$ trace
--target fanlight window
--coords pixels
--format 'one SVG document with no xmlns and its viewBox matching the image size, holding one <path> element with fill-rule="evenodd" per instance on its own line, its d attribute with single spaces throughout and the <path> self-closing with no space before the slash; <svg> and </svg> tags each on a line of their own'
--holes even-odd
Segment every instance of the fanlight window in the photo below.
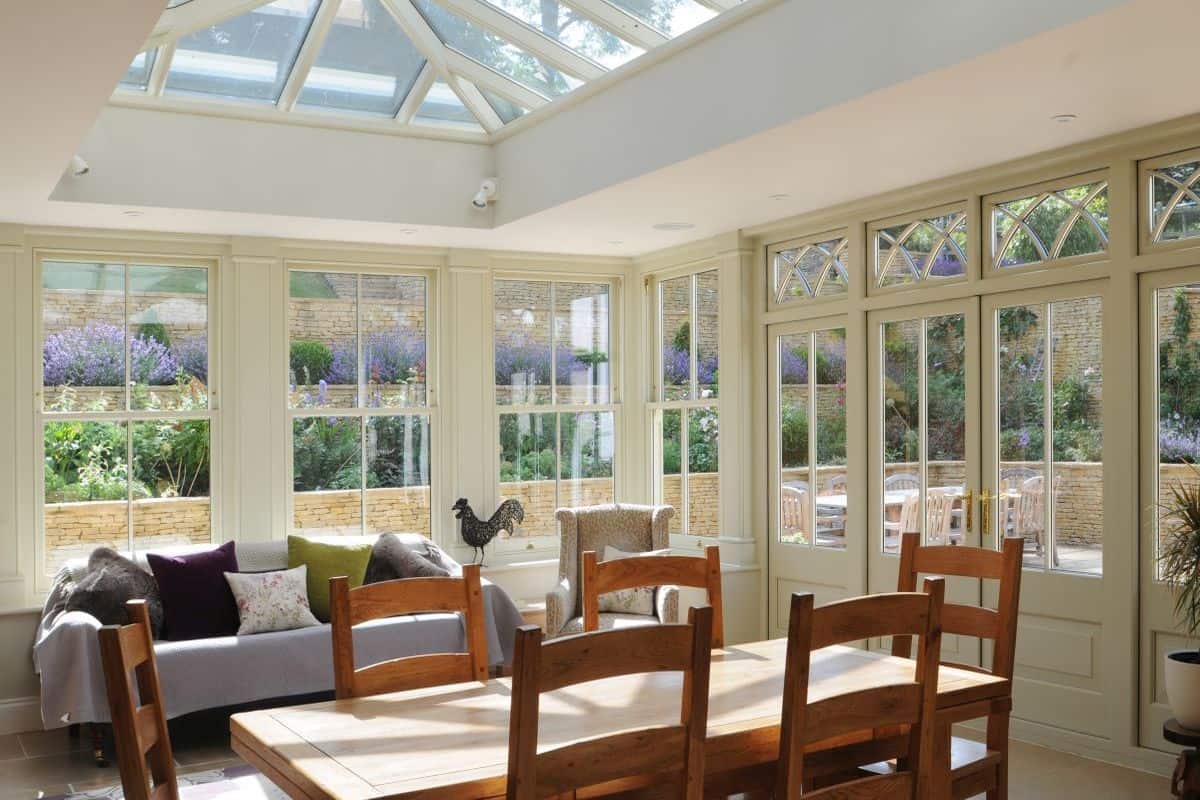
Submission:
<svg viewBox="0 0 1200 800">
<path fill-rule="evenodd" d="M 1200 236 L 1200 160 L 1192 160 L 1184 163 L 1170 164 L 1153 168 L 1149 173 L 1150 187 L 1150 238 L 1152 242 L 1171 242 Z"/>
<path fill-rule="evenodd" d="M 901 286 L 924 282 L 957 278 L 965 275 L 967 260 L 967 224 L 965 212 L 955 211 L 949 213 L 878 228 L 874 232 L 875 279 L 877 287 Z"/>
<path fill-rule="evenodd" d="M 844 236 L 817 242 L 811 242 L 773 250 L 773 282 L 775 303 L 781 305 L 797 302 L 807 299 L 846 295 L 849 280 L 846 262 L 849 241 Z"/>
<path fill-rule="evenodd" d="M 992 257 L 994 268 L 1009 268 L 1107 252 L 1108 245 L 1108 181 L 1099 181 L 1043 192 L 996 204 L 992 209 Z"/>
</svg>

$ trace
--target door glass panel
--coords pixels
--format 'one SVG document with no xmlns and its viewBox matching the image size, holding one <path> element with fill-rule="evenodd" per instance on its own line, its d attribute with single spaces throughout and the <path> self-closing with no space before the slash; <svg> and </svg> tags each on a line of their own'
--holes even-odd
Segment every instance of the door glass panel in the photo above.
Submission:
<svg viewBox="0 0 1200 800">
<path fill-rule="evenodd" d="M 920 357 L 923 319 L 884 323 L 882 327 L 883 339 L 882 385 L 884 466 L 883 487 L 883 552 L 895 554 L 899 552 L 901 533 L 919 530 L 919 497 L 922 484 L 920 458 L 922 427 L 922 411 L 920 399 L 921 365 Z"/>
<path fill-rule="evenodd" d="M 926 457 L 927 461 L 926 476 L 929 488 L 926 499 L 926 544 L 958 544 L 963 542 L 963 491 L 966 480 L 965 423 L 966 404 L 965 319 L 961 314 L 930 318 L 926 322 Z"/>
<path fill-rule="evenodd" d="M 809 452 L 809 345 L 811 333 L 779 336 L 779 391 L 778 404 L 780 416 L 780 484 L 778 537 L 781 543 L 806 545 L 811 543 L 811 513 L 809 509 L 810 487 Z"/>
<path fill-rule="evenodd" d="M 997 376 L 999 435 L 999 471 L 997 509 L 1000 535 L 1025 538 L 1025 566 L 1037 567 L 1044 563 L 1046 515 L 1042 488 L 1045 481 L 1045 357 L 1046 321 L 1042 305 L 1004 307 L 997 312 Z"/>
<path fill-rule="evenodd" d="M 816 425 L 816 480 L 813 485 L 816 495 L 815 546 L 843 550 L 846 546 L 847 475 L 846 470 L 846 381 L 845 328 L 815 331 L 813 337 L 815 411 Z"/>
</svg>

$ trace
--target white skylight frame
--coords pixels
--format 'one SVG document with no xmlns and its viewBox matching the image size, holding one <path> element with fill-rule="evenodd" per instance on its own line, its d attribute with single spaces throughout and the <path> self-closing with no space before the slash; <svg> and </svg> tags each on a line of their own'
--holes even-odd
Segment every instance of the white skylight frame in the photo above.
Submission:
<svg viewBox="0 0 1200 800">
<path fill-rule="evenodd" d="M 671 39 L 607 0 L 559 0 L 560 4 L 627 45 L 645 51 L 610 69 L 486 0 L 427 0 L 470 24 L 502 40 L 561 73 L 579 86 L 553 98 L 444 44 L 411 0 L 378 0 L 426 61 L 394 117 L 296 104 L 306 80 L 323 47 L 343 0 L 319 0 L 308 31 L 276 104 L 243 102 L 219 97 L 163 95 L 178 41 L 190 34 L 271 4 L 274 0 L 191 0 L 164 12 L 142 52 L 153 51 L 152 70 L 145 89 L 119 86 L 112 97 L 113 105 L 167 109 L 222 116 L 474 142 L 492 143 L 668 56 L 778 0 L 694 0 L 716 12 L 717 16 Z M 449 87 L 480 124 L 478 129 L 454 125 L 431 125 L 416 116 L 430 89 L 439 82 Z M 511 105 L 502 110 L 511 118 L 515 107 L 524 112 L 506 123 L 484 94 Z"/>
</svg>

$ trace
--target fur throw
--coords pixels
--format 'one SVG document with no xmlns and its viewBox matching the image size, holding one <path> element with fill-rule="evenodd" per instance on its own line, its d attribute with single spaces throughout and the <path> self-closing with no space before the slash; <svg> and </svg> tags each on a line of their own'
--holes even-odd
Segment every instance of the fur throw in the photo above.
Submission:
<svg viewBox="0 0 1200 800">
<path fill-rule="evenodd" d="M 422 545 L 414 543 L 410 545 L 394 534 L 381 534 L 373 546 L 364 579 L 364 584 L 368 584 L 395 579 L 421 577 L 447 577 L 452 573 L 430 555 L 430 551 L 421 552 Z"/>
<path fill-rule="evenodd" d="M 132 561 L 122 556 L 109 547 L 95 549 L 89 558 L 87 572 L 77 583 L 66 600 L 65 611 L 77 610 L 90 614 L 105 625 L 122 625 L 130 623 L 124 604 L 130 599 L 145 599 L 147 603 L 153 638 L 160 639 L 163 623 L 163 610 L 155 578 Z"/>
</svg>

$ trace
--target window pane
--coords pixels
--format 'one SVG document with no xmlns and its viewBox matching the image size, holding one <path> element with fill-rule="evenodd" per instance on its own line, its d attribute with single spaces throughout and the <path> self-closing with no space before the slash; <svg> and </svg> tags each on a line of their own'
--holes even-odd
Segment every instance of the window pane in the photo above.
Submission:
<svg viewBox="0 0 1200 800">
<path fill-rule="evenodd" d="M 516 536 L 538 536 L 553 535 L 558 531 L 554 513 L 559 504 L 557 497 L 556 421 L 553 413 L 532 414 L 502 414 L 499 419 L 500 431 L 500 501 L 512 498 L 519 500 L 524 508 L 524 521 L 516 530 Z"/>
<path fill-rule="evenodd" d="M 681 409 L 664 409 L 662 413 L 662 452 L 663 470 L 661 491 L 662 503 L 674 507 L 675 513 L 669 521 L 669 532 L 675 534 L 683 534 L 683 518 L 684 510 L 682 496 L 682 446 L 681 423 L 683 413 Z"/>
<path fill-rule="evenodd" d="M 129 549 L 128 508 L 128 472 L 126 424 L 117 422 L 51 422 L 44 425 L 44 554 L 43 567 L 47 575 L 53 575 L 68 559 L 87 558 L 95 547 L 107 546 L 122 552 Z M 144 486 L 138 484 L 135 488 L 135 496 L 145 497 L 147 493 Z"/>
<path fill-rule="evenodd" d="M 1054 302 L 1050 307 L 1053 375 L 1053 485 L 1051 514 L 1053 535 L 1052 567 L 1060 570 L 1100 575 L 1102 570 L 1103 521 L 1102 402 L 1102 352 L 1103 306 L 1099 297 L 1091 297 Z"/>
<path fill-rule="evenodd" d="M 357 276 L 352 274 L 292 271 L 289 275 L 289 363 L 290 405 L 294 408 L 322 407 L 351 408 L 357 405 L 358 366 L 357 317 Z"/>
<path fill-rule="evenodd" d="M 367 477 L 366 500 L 366 531 L 371 534 L 413 532 L 430 537 L 430 427 L 428 417 L 415 416 L 368 417 L 366 432 L 366 459 Z"/>
<path fill-rule="evenodd" d="M 424 64 L 425 60 L 378 0 L 342 0 L 332 26 L 324 40 L 315 63 L 309 73 L 298 99 L 300 105 L 395 116 Z"/>
<path fill-rule="evenodd" d="M 1108 244 L 1108 182 L 1097 182 L 1043 193 L 998 204 L 993 208 L 993 264 L 999 268 L 1020 266 L 1063 258 L 1106 252 Z"/>
<path fill-rule="evenodd" d="M 157 49 L 140 52 L 134 58 L 120 82 L 120 87 L 142 91 L 146 90 L 156 57 Z"/>
<path fill-rule="evenodd" d="M 719 428 L 717 411 L 713 408 L 695 408 L 687 411 L 688 425 L 688 534 L 698 536 L 717 536 L 720 531 L 719 506 L 719 477 L 718 448 Z"/>
<path fill-rule="evenodd" d="M 123 410 L 125 406 L 125 267 L 119 264 L 44 261 L 42 265 L 43 409 L 52 412 L 89 412 Z"/>
<path fill-rule="evenodd" d="M 1038 568 L 1044 565 L 1047 545 L 1045 493 L 1044 488 L 1047 473 L 1045 461 L 1045 375 L 1047 323 L 1044 304 L 1002 308 L 997 313 L 998 336 L 997 356 L 1000 452 L 998 509 L 1001 529 L 1006 536 L 1019 536 L 1025 539 L 1025 566 Z"/>
<path fill-rule="evenodd" d="M 926 319 L 926 447 L 928 492 L 926 498 L 925 543 L 931 545 L 963 543 L 963 496 L 966 479 L 966 402 L 965 319 L 963 315 L 948 315 Z"/>
<path fill-rule="evenodd" d="M 482 94 L 489 104 L 500 118 L 503 123 L 507 124 L 529 112 L 528 110 L 486 89 L 479 87 Z"/>
<path fill-rule="evenodd" d="M 809 376 L 811 334 L 806 333 L 779 337 L 780 427 L 780 517 L 779 541 L 790 544 L 811 544 L 812 521 L 809 458 L 809 410 L 811 398 Z"/>
<path fill-rule="evenodd" d="M 1156 562 L 1161 580 L 1165 551 L 1179 527 L 1180 520 L 1168 510 L 1176 505 L 1174 491 L 1193 487 L 1196 482 L 1195 464 L 1200 464 L 1200 367 L 1195 360 L 1200 340 L 1200 283 L 1159 289 L 1156 293 L 1156 325 L 1158 345 L 1158 486 L 1155 507 L 1157 530 Z"/>
<path fill-rule="evenodd" d="M 845 328 L 813 332 L 813 348 L 815 357 L 816 447 L 818 487 L 814 487 L 816 496 L 816 546 L 845 550 L 845 527 L 847 502 L 846 463 L 846 379 Z"/>
<path fill-rule="evenodd" d="M 883 520 L 883 552 L 898 554 L 902 533 L 920 531 L 919 502 L 921 488 L 920 439 L 922 432 L 920 389 L 920 342 L 923 335 L 923 321 L 919 319 L 883 323 L 882 399 L 884 463 Z"/>
<path fill-rule="evenodd" d="M 579 14 L 573 9 L 554 0 L 543 0 L 536 4 L 513 0 L 485 0 L 490 4 L 499 8 L 575 51 L 606 67 L 616 67 L 642 54 L 644 50 L 631 44 Z"/>
<path fill-rule="evenodd" d="M 774 255 L 773 260 L 775 299 L 776 304 L 787 304 L 815 297 L 832 297 L 846 294 L 848 283 L 846 260 L 848 241 L 845 237 L 778 250 Z"/>
<path fill-rule="evenodd" d="M 190 410 L 208 408 L 208 272 L 205 268 L 135 265 L 129 267 L 129 296 L 128 300 L 131 409 Z"/>
<path fill-rule="evenodd" d="M 551 291 L 549 282 L 496 280 L 494 284 L 494 334 L 496 403 L 503 405 L 547 404 L 551 402 Z"/>
<path fill-rule="evenodd" d="M 556 388 L 557 402 L 569 404 L 610 403 L 610 285 L 603 283 L 579 283 L 557 282 L 554 286 L 554 319 Z"/>
<path fill-rule="evenodd" d="M 355 535 L 362 533 L 362 460 L 360 419 L 351 417 L 311 417 L 293 419 L 293 528 L 314 534 Z"/>
<path fill-rule="evenodd" d="M 716 12 L 692 0 L 612 0 L 614 4 L 668 36 L 673 38 L 716 16 Z"/>
<path fill-rule="evenodd" d="M 141 550 L 172 545 L 208 543 L 211 539 L 210 470 L 211 466 L 211 441 L 209 420 L 156 420 L 132 423 L 134 495 L 132 506 L 133 531 L 135 548 Z"/>
<path fill-rule="evenodd" d="M 559 506 L 575 507 L 612 503 L 614 499 L 613 465 L 615 432 L 613 412 L 588 412 L 576 414 L 564 414 L 560 415 L 561 437 L 559 468 Z"/>
<path fill-rule="evenodd" d="M 714 398 L 718 396 L 718 370 L 719 364 L 718 349 L 720 333 L 719 328 L 719 273 L 714 270 L 696 275 L 696 315 L 698 328 L 696 334 L 697 360 L 696 369 L 697 399 Z"/>
<path fill-rule="evenodd" d="M 883 287 L 911 284 L 924 281 L 954 278 L 964 276 L 967 259 L 967 225 L 965 212 L 957 212 L 925 219 L 919 219 L 881 229 L 874 234 L 876 286 Z"/>
<path fill-rule="evenodd" d="M 362 358 L 366 385 L 366 404 L 370 407 L 391 407 L 422 406 L 426 404 L 426 327 L 427 305 L 426 280 L 422 277 L 365 275 L 360 277 L 361 289 Z"/>
<path fill-rule="evenodd" d="M 690 398 L 692 339 L 691 325 L 692 293 L 692 275 L 661 282 L 660 287 L 660 314 L 662 337 L 662 383 L 664 400 L 681 400 Z"/>
<path fill-rule="evenodd" d="M 165 88 L 168 93 L 188 93 L 273 103 L 277 101 L 308 31 L 319 0 L 276 0 L 245 14 L 218 22 L 180 39 L 169 69 Z"/>
<path fill-rule="evenodd" d="M 464 105 L 451 88 L 444 81 L 436 81 L 430 88 L 425 98 L 417 110 L 414 122 L 441 125 L 449 125 L 476 130 L 483 130 L 473 115 Z"/>
<path fill-rule="evenodd" d="M 1152 205 L 1151 210 L 1151 237 L 1153 241 L 1175 241 L 1200 236 L 1200 198 L 1196 184 L 1200 181 L 1200 160 L 1157 168 L 1151 172 Z"/>
<path fill-rule="evenodd" d="M 548 98 L 552 98 L 570 91 L 580 85 L 579 81 L 562 73 L 542 60 L 494 34 L 428 0 L 413 0 L 414 4 L 445 44 Z"/>
</svg>

